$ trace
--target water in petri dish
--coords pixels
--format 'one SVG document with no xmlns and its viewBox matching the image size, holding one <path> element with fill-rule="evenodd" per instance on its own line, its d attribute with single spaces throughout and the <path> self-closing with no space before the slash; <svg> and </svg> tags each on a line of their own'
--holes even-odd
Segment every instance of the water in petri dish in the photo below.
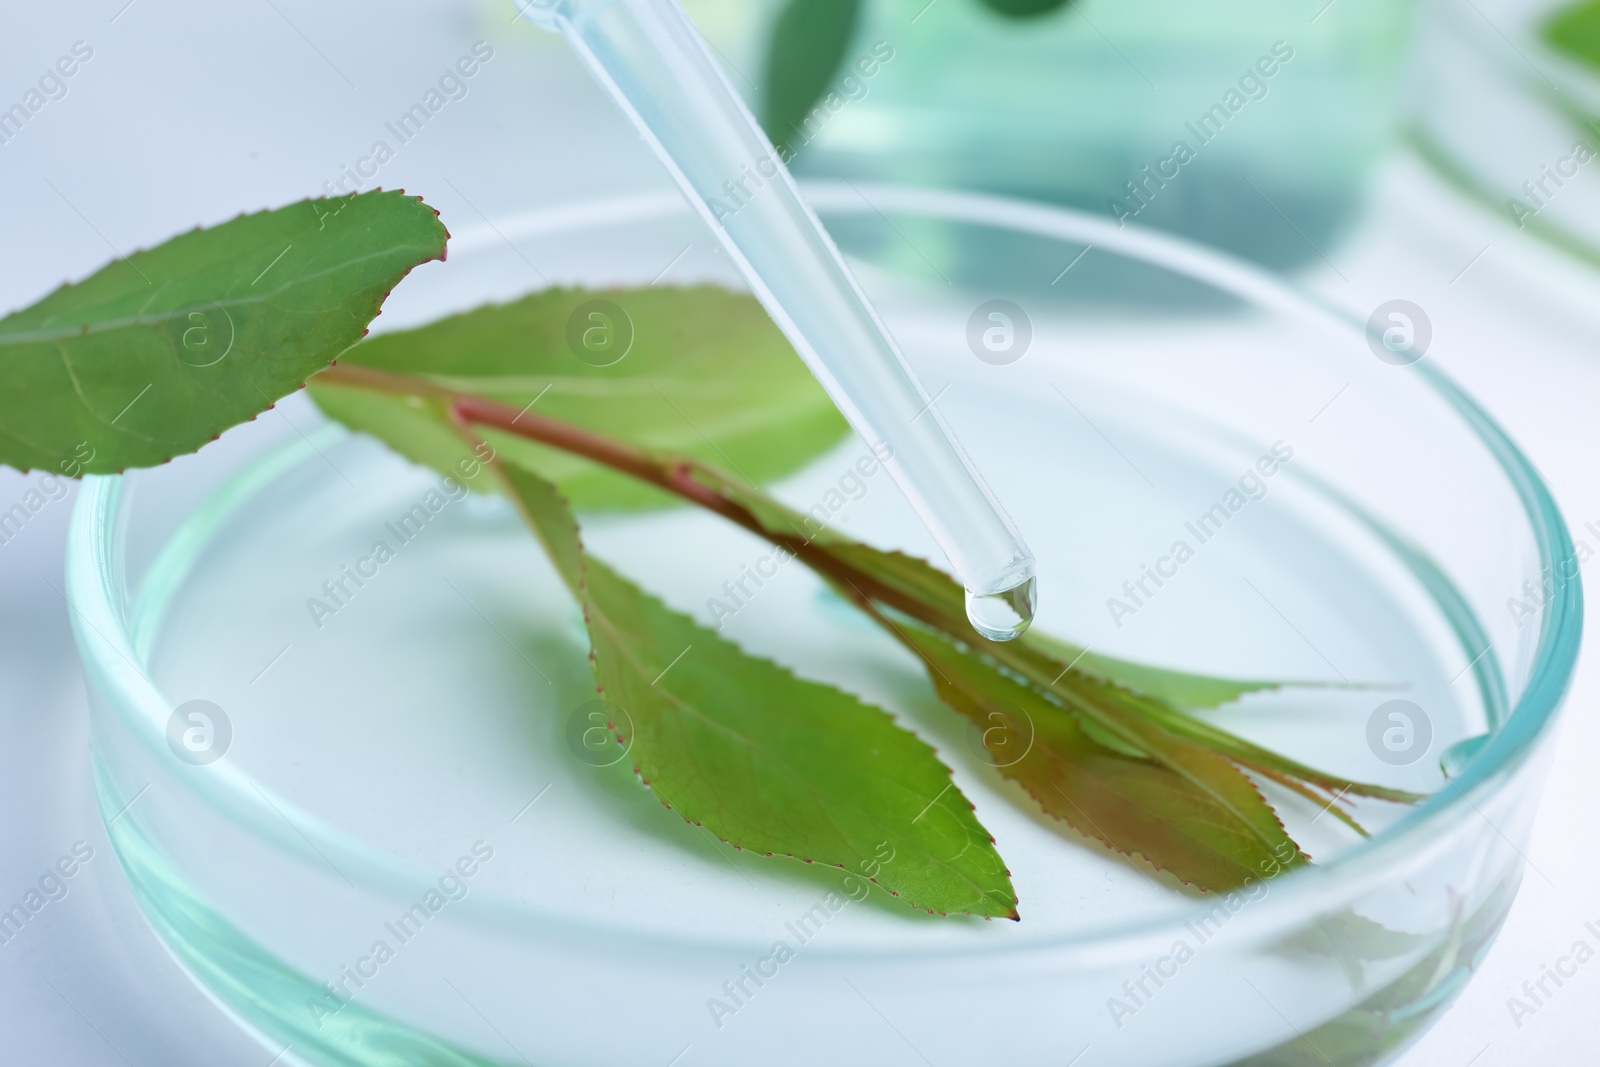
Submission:
<svg viewBox="0 0 1600 1067">
<path fill-rule="evenodd" d="M 351 436 L 312 452 L 219 521 L 161 620 L 150 657 L 153 676 L 172 700 L 211 699 L 232 717 L 231 761 L 275 794 L 380 850 L 430 870 L 541 795 L 479 887 L 558 915 L 688 936 L 761 935 L 771 918 L 817 892 L 811 868 L 734 851 L 686 824 L 636 781 L 622 752 L 605 761 L 581 741 L 595 695 L 581 614 L 535 543 L 500 498 L 458 494 L 372 440 Z M 1203 551 L 1138 612 L 1146 646 L 1106 649 L 1161 665 L 1234 676 L 1334 684 L 1255 695 L 1212 715 L 1222 725 L 1336 773 L 1413 789 L 1437 786 L 1436 754 L 1468 732 L 1475 714 L 1450 691 L 1450 667 L 1422 607 L 1394 571 L 1284 485 Z M 889 708 L 937 747 L 1010 863 L 1026 922 L 922 921 L 888 898 L 851 913 L 833 936 L 858 945 L 943 945 L 1045 938 L 1174 911 L 1186 903 L 1175 885 L 1043 816 L 996 768 L 978 736 L 938 703 L 916 660 L 796 562 L 779 562 L 768 544 L 687 506 L 653 513 L 584 517 L 587 547 L 665 600 L 748 649 Z M 1125 576 L 1110 563 L 1151 516 L 1144 487 L 1110 464 L 1055 465 L 1049 456 L 1091 454 L 1086 430 L 1051 411 L 975 394 L 968 403 L 994 404 L 1041 465 L 1012 474 L 1035 485 L 1021 521 L 1033 529 L 1072 530 L 1073 555 L 1059 553 L 1044 574 L 1068 594 L 1037 625 L 1082 645 L 1100 639 L 1103 592 L 1119 590 Z M 936 560 L 938 552 L 898 491 L 882 476 L 836 520 L 843 530 Z M 1397 687 L 1430 712 L 1433 757 L 1398 766 L 1377 757 L 1367 742 L 1369 715 Z M 1152 442 L 1139 463 L 1163 484 L 1205 500 L 1233 473 Z M 1271 793 L 1290 829 L 1317 860 L 1355 844 L 1355 837 L 1296 796 Z M 866 447 L 851 439 L 775 490 L 796 506 L 819 499 Z M 978 606 L 991 627 L 1022 629 L 1031 607 L 1026 589 Z M 1402 811 L 1374 803 L 1360 812 L 1376 828 Z M 1081 500 L 1099 501 L 1100 522 L 1075 522 Z"/>
</svg>

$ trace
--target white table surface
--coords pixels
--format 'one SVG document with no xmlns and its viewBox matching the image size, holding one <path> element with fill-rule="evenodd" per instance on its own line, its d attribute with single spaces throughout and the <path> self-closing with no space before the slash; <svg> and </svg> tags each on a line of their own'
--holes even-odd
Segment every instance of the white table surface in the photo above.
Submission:
<svg viewBox="0 0 1600 1067">
<path fill-rule="evenodd" d="M 330 14 L 308 0 L 257 0 L 217 10 L 165 0 L 8 5 L 0 19 L 0 107 L 78 40 L 90 42 L 95 56 L 0 154 L 5 256 L 0 256 L 0 303 L 17 307 L 110 258 L 196 224 L 311 194 L 364 150 L 371 137 L 480 37 L 497 48 L 466 99 L 453 103 L 382 171 L 382 184 L 424 190 L 452 218 L 664 186 L 665 179 L 607 102 L 581 81 L 561 47 L 511 24 L 501 5 L 354 5 Z M 241 1031 L 179 971 L 137 911 L 105 840 L 88 776 L 85 694 L 59 586 L 70 501 L 51 502 L 0 553 L 0 901 L 18 897 L 79 840 L 95 851 L 64 897 L 0 950 L 0 1061 L 9 1064 L 266 1066 L 275 1054 Z M 1574 531 L 1600 516 L 1600 448 L 1594 436 L 1600 401 L 1600 273 L 1586 273 L 1455 197 L 1405 156 L 1385 167 L 1362 225 L 1308 282 L 1363 315 L 1397 296 L 1424 306 L 1437 331 L 1431 358 L 1450 371 L 1502 422 L 1550 480 Z M 1575 680 L 1521 895 L 1481 972 L 1449 1014 L 1400 1061 L 1406 1067 L 1594 1063 L 1600 962 L 1581 969 L 1551 1002 L 1517 1026 L 1505 1003 L 1600 918 L 1600 861 L 1592 813 L 1600 808 L 1600 777 L 1590 767 L 1600 746 L 1596 671 L 1587 655 Z M 19 499 L 34 480 L 0 469 L 0 511 Z M 581 158 L 559 157 L 540 146 L 588 144 Z"/>
</svg>

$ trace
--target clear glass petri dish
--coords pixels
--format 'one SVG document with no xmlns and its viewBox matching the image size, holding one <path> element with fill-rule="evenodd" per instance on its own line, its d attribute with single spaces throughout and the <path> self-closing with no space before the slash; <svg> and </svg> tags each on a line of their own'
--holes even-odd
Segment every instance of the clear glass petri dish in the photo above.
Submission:
<svg viewBox="0 0 1600 1067">
<path fill-rule="evenodd" d="M 451 493 L 448 484 L 292 401 L 195 455 L 152 470 L 86 480 L 73 521 L 66 579 L 91 694 L 93 772 L 110 839 L 139 904 L 177 961 L 283 1061 L 322 1064 L 810 1064 L 821 1060 L 1059 1065 L 1366 1064 L 1387 1061 L 1444 1011 L 1493 940 L 1517 889 L 1552 732 L 1578 649 L 1582 600 L 1572 542 L 1539 476 L 1491 420 L 1430 366 L 1421 337 L 1409 353 L 1262 271 L 1190 243 L 1056 208 L 965 193 L 820 183 L 807 191 L 950 420 L 1040 558 L 1040 628 L 1101 652 L 1211 674 L 1308 682 L 1201 714 L 1325 769 L 1433 794 L 1416 808 L 1364 804 L 1365 841 L 1297 798 L 1266 790 L 1316 866 L 1226 895 L 1193 893 L 1035 813 L 937 702 L 914 661 L 796 566 L 752 587 L 723 631 L 748 649 L 882 703 L 937 747 L 1005 855 L 1021 899 L 1021 923 L 925 917 L 876 892 L 855 894 L 840 872 L 733 851 L 666 809 L 619 763 L 599 759 L 574 736 L 593 690 L 578 611 L 502 500 Z M 731 265 L 672 193 L 529 213 L 454 237 L 448 262 L 423 267 L 393 294 L 379 323 L 393 329 L 547 285 L 740 284 Z M 708 515 L 675 509 L 583 517 L 589 548 L 673 605 L 710 622 L 707 601 L 766 557 L 763 544 Z M 851 476 L 864 445 L 851 438 L 773 491 L 858 537 L 929 556 L 933 548 L 887 479 Z M 984 252 L 981 291 L 949 284 L 925 242 L 942 233 Z"/>
</svg>

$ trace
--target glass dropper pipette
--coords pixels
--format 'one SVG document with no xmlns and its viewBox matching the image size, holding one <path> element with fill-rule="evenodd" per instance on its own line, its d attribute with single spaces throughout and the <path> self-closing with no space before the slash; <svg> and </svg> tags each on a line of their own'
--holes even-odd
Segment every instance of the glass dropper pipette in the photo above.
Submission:
<svg viewBox="0 0 1600 1067">
<path fill-rule="evenodd" d="M 939 413 L 813 212 L 802 199 L 779 155 L 723 74 L 677 0 L 514 0 L 529 20 L 563 35 L 635 125 L 736 263 L 756 296 L 856 431 L 873 447 L 950 562 L 967 592 L 967 614 L 976 629 L 994 641 L 1017 637 L 1033 619 L 1036 581 L 1033 556 Z"/>
</svg>

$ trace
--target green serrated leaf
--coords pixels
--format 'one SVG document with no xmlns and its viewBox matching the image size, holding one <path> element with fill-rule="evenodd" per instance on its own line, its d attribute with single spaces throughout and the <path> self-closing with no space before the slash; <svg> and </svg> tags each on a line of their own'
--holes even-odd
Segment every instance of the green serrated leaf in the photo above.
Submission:
<svg viewBox="0 0 1600 1067">
<path fill-rule="evenodd" d="M 550 289 L 507 304 L 486 306 L 415 329 L 373 336 L 343 357 L 340 363 L 404 375 L 431 387 L 408 397 L 341 387 L 322 378 L 311 383 L 312 397 L 332 418 L 371 433 L 412 459 L 451 474 L 469 453 L 434 394 L 465 392 L 574 424 L 647 450 L 683 455 L 729 467 L 757 483 L 790 473 L 840 440 L 848 427 L 826 395 L 754 298 L 711 286 L 617 291 Z M 573 455 L 506 433 L 486 429 L 485 436 L 504 455 L 552 480 L 577 508 L 659 507 L 671 498 L 649 486 Z M 586 335 L 596 342 L 599 354 L 584 349 Z"/>
<path fill-rule="evenodd" d="M 1125 716 L 1138 740 L 1131 743 L 1103 720 L 1121 715 L 1112 687 L 1081 678 L 1072 700 L 1097 703 L 1097 714 L 1075 714 L 1037 689 L 1008 676 L 982 654 L 908 620 L 895 623 L 904 641 L 926 662 L 937 692 L 946 703 L 983 729 L 986 746 L 999 773 L 1018 782 L 1047 813 L 1124 854 L 1137 854 L 1186 882 L 1211 890 L 1229 890 L 1279 873 L 1306 861 L 1255 786 L 1224 757 L 1140 726 L 1135 717 Z"/>
<path fill-rule="evenodd" d="M 992 840 L 929 746 L 896 724 L 890 715 L 836 689 L 799 678 L 770 661 L 759 659 L 659 602 L 583 551 L 574 517 L 551 483 L 503 460 L 495 468 L 584 609 L 600 692 L 623 712 L 613 725 L 642 778 L 670 807 L 739 848 L 876 873 L 876 882 L 915 907 L 935 912 L 1016 918 L 1016 895 Z"/>
<path fill-rule="evenodd" d="M 762 126 L 774 144 L 795 147 L 806 139 L 805 120 L 825 94 L 843 62 L 859 16 L 859 0 L 791 0 L 774 23 L 765 70 L 762 116 Z"/>
<path fill-rule="evenodd" d="M 1139 693 L 1130 692 L 1122 699 L 1126 705 L 1157 728 L 1199 744 L 1321 803 L 1348 796 L 1368 797 L 1398 803 L 1414 803 L 1423 798 L 1418 794 L 1348 779 L 1322 771 L 1241 738 L 1164 702 Z M 1329 811 L 1359 831 L 1359 827 L 1335 804 Z M 1059 661 L 1045 660 L 1041 671 L 1048 672 Z"/>
<path fill-rule="evenodd" d="M 1593 69 L 1600 70 L 1600 0 L 1583 0 L 1558 11 L 1544 26 L 1543 35 L 1547 44 L 1556 51 Z"/>
<path fill-rule="evenodd" d="M 1101 726 L 1098 721 L 1090 717 L 1077 717 L 1077 726 L 1089 739 L 1110 750 L 1130 758 L 1145 760 L 1151 759 L 1151 753 L 1120 735 Z"/>
<path fill-rule="evenodd" d="M 1254 784 L 1225 755 L 1170 730 L 1171 722 L 1153 720 L 1147 712 L 1155 703 L 1050 656 L 1050 642 L 1032 633 L 1004 645 L 983 641 L 964 619 L 964 595 L 955 580 L 923 562 L 826 533 L 810 539 L 809 547 L 847 564 L 833 579 L 884 622 L 888 630 L 923 659 L 940 697 L 970 718 L 1019 707 L 1036 742 L 1028 757 L 1001 767 L 1001 774 L 1019 779 L 1045 810 L 1124 852 L 1137 852 L 1189 883 L 1224 890 L 1305 861 Z M 700 472 L 701 479 L 746 507 L 777 536 L 792 535 L 801 528 L 799 518 L 783 506 L 708 472 Z M 986 729 L 985 738 L 1005 737 L 1015 747 L 1021 734 Z M 895 621 L 881 615 L 884 607 L 914 618 Z"/>
<path fill-rule="evenodd" d="M 1021 778 L 1045 810 L 1129 853 L 1137 852 L 1188 882 L 1219 890 L 1307 862 L 1246 770 L 1311 799 L 1359 832 L 1361 827 L 1339 806 L 1352 794 L 1407 803 L 1419 797 L 1319 772 L 1213 726 L 1160 698 L 1082 669 L 1061 656 L 1074 648 L 1032 632 L 1005 644 L 986 641 L 968 623 L 961 586 L 921 559 L 873 548 L 830 531 L 810 532 L 800 515 L 752 486 L 689 458 L 639 450 L 579 427 L 391 372 L 342 366 L 327 374 L 342 388 L 387 391 L 433 405 L 456 426 L 512 431 L 599 462 L 694 502 L 786 548 L 924 660 L 939 696 L 984 729 L 986 744 L 998 736 L 988 721 L 997 708 L 1015 708 L 1038 729 L 1043 745 L 1026 759 L 994 762 L 1004 773 Z M 675 733 L 658 737 L 641 727 L 636 736 L 671 753 L 664 772 L 689 775 L 691 819 L 702 809 L 735 833 L 723 835 L 745 847 L 791 852 L 790 847 L 764 847 L 797 798 L 740 822 L 692 767 L 694 751 L 715 752 L 731 733 L 713 718 L 691 735 L 681 710 L 694 706 L 657 686 L 698 643 L 713 648 L 709 674 L 687 673 L 686 680 L 705 686 L 711 700 L 732 708 L 741 692 L 767 694 L 769 679 L 733 646 L 646 597 L 598 564 L 585 565 L 570 512 L 549 484 L 524 471 L 516 496 L 587 609 L 603 687 L 622 692 L 651 716 L 676 724 Z M 707 759 L 719 776 L 739 763 L 733 750 Z M 857 728 L 842 716 L 818 724 L 847 734 Z M 649 744 L 639 770 L 652 782 L 662 773 L 649 763 Z M 1217 682 L 1207 693 L 1261 684 Z M 800 770 L 794 788 L 823 780 Z M 661 789 L 668 802 L 683 783 L 675 779 Z M 612 607 L 594 598 L 597 590 L 616 600 Z"/>
<path fill-rule="evenodd" d="M 1062 704 L 1077 716 L 1077 729 L 1102 748 L 1130 758 L 1149 758 L 1210 795 L 1230 812 L 1216 841 L 1223 852 L 1236 851 L 1228 837 L 1242 831 L 1281 852 L 1281 823 L 1240 768 L 1248 768 L 1320 804 L 1358 832 L 1365 832 L 1340 805 L 1349 794 L 1406 803 L 1421 799 L 1414 794 L 1350 780 L 1322 772 L 1254 744 L 1188 714 L 1164 700 L 1086 671 L 1058 653 L 1074 648 L 1034 631 L 1006 644 L 980 638 L 965 617 L 963 590 L 952 578 L 923 561 L 895 552 L 884 552 L 828 531 L 808 537 L 799 515 L 751 487 L 738 485 L 711 469 L 695 469 L 692 477 L 738 507 L 752 528 L 771 539 L 802 543 L 799 556 L 878 620 L 903 643 L 913 644 L 908 630 L 884 614 L 885 610 L 909 617 L 955 640 L 959 647 L 981 650 L 981 657 L 1049 702 Z M 1151 860 L 1194 882 L 1183 872 L 1192 858 L 1168 856 Z M 1221 692 L 1251 683 L 1218 682 L 1210 688 Z"/>
<path fill-rule="evenodd" d="M 1185 738 L 1299 791 L 1306 784 L 1330 794 L 1365 796 L 1401 803 L 1416 802 L 1418 795 L 1330 775 L 1256 745 L 1189 714 L 1163 696 L 1163 692 L 1199 702 L 1219 696 L 1292 684 L 1209 679 L 1103 657 L 1097 669 L 1084 670 L 1078 648 L 1035 630 L 1004 644 L 983 640 L 966 620 L 963 588 L 948 575 L 914 556 L 880 550 L 826 530 L 812 536 L 798 514 L 752 487 L 738 485 L 713 469 L 695 469 L 693 477 L 745 510 L 765 536 L 793 538 L 845 565 L 845 576 L 829 579 L 846 585 L 841 591 L 859 601 L 870 598 L 849 584 L 848 573 L 868 577 L 878 597 L 940 631 L 974 647 L 982 647 L 1004 666 L 1052 692 L 1060 680 L 1086 680 L 1115 689 L 1118 709 L 1176 737 Z M 1107 722 L 1124 744 L 1142 752 L 1138 738 Z M 1349 821 L 1336 807 L 1333 813 Z"/>
<path fill-rule="evenodd" d="M 400 192 L 375 191 L 335 200 L 310 200 L 195 230 L 116 262 L 0 321 L 0 359 L 7 387 L 0 394 L 0 463 L 76 475 L 155 465 L 196 449 L 234 425 L 249 420 L 301 385 L 362 337 L 390 290 L 416 265 L 444 256 L 447 234 L 432 208 Z"/>
</svg>

